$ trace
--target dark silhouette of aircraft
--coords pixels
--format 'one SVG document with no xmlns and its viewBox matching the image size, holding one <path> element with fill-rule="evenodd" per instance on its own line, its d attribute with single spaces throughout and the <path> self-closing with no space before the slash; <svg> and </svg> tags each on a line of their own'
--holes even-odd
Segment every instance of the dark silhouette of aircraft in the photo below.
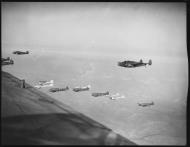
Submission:
<svg viewBox="0 0 190 147">
<path fill-rule="evenodd" d="M 12 59 L 9 57 L 5 58 L 1 58 L 1 62 L 8 61 Z"/>
<path fill-rule="evenodd" d="M 145 66 L 145 68 L 147 64 L 150 65 L 152 65 L 152 60 L 148 60 L 150 61 L 147 63 L 143 63 L 143 62 L 142 58 L 139 62 L 133 61 L 129 61 L 129 60 L 121 62 L 118 62 L 118 66 L 130 68 L 133 68 L 141 66 Z"/>
<path fill-rule="evenodd" d="M 110 95 L 109 94 L 108 90 L 107 92 L 101 93 L 92 93 L 92 96 L 97 97 L 106 95 Z"/>
<path fill-rule="evenodd" d="M 9 57 L 5 58 L 1 58 L 1 64 L 4 65 L 10 65 L 14 64 L 14 61 Z"/>
<path fill-rule="evenodd" d="M 81 87 L 77 87 L 73 88 L 73 91 L 78 92 L 83 91 L 87 91 L 92 87 L 89 85 L 87 86 Z"/>
<path fill-rule="evenodd" d="M 152 103 L 138 103 L 139 106 L 145 107 L 149 106 L 154 105 L 154 102 L 150 102 Z"/>
<path fill-rule="evenodd" d="M 50 92 L 54 92 L 63 91 L 69 90 L 69 87 L 68 86 L 64 88 L 53 88 L 49 89 Z"/>
<path fill-rule="evenodd" d="M 22 51 L 14 51 L 13 54 L 21 55 L 25 54 L 29 54 L 29 51 L 24 52 Z"/>
</svg>

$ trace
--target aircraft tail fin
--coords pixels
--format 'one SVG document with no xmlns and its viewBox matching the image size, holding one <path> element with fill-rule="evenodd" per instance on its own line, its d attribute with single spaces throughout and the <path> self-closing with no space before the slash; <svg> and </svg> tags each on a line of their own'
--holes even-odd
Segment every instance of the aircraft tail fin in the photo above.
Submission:
<svg viewBox="0 0 190 147">
<path fill-rule="evenodd" d="M 150 59 L 148 63 L 150 65 L 152 65 L 152 60 Z"/>
</svg>

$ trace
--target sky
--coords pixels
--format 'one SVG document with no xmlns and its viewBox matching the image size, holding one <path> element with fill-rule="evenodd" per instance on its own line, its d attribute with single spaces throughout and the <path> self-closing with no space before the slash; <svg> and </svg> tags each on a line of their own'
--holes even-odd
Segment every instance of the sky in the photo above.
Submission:
<svg viewBox="0 0 190 147">
<path fill-rule="evenodd" d="M 33 50 L 39 50 L 39 48 L 43 48 L 48 51 L 69 52 L 77 53 L 78 52 L 96 54 L 102 54 L 121 55 L 134 54 L 151 55 L 171 57 L 187 57 L 186 32 L 186 3 L 174 3 L 128 2 L 70 2 L 2 2 L 2 37 L 2 45 L 23 46 L 33 47 Z"/>
</svg>

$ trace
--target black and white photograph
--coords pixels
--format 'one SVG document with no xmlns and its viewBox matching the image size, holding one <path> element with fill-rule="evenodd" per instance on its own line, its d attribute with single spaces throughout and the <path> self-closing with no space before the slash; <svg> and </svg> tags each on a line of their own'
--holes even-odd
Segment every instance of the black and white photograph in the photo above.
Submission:
<svg viewBox="0 0 190 147">
<path fill-rule="evenodd" d="M 187 113 L 188 79 L 187 22 L 187 4 L 182 2 L 61 2 L 1 2 L 1 102 L 1 145 L 135 145 L 187 145 Z"/>
</svg>

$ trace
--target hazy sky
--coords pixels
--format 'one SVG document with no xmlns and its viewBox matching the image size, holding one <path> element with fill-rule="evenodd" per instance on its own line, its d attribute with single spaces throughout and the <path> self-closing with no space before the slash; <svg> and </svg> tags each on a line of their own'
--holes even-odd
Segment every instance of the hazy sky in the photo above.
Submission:
<svg viewBox="0 0 190 147">
<path fill-rule="evenodd" d="M 36 47 L 36 51 L 40 47 L 45 47 L 45 49 L 52 50 L 81 52 L 85 52 L 107 54 L 134 54 L 141 53 L 143 54 L 187 57 L 186 40 L 186 3 L 144 3 L 140 2 L 138 3 L 132 2 L 114 3 L 108 2 L 96 3 L 88 2 L 90 3 L 78 2 L 71 3 L 65 2 L 58 3 L 50 2 L 24 2 L 2 2 L 2 44 L 21 45 L 19 46 L 26 45 Z"/>
</svg>

